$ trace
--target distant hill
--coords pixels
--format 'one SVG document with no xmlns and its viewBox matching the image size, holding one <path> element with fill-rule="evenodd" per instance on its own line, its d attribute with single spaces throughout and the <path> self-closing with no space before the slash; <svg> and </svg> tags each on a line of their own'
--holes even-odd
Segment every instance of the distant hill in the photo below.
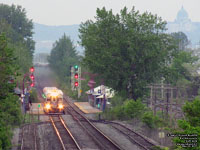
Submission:
<svg viewBox="0 0 200 150">
<path fill-rule="evenodd" d="M 57 26 L 52 26 L 44 25 L 36 23 L 34 23 L 34 33 L 33 38 L 36 42 L 36 48 L 35 52 L 38 53 L 49 53 L 52 47 L 52 44 L 57 40 L 62 37 L 62 35 L 65 33 L 68 37 L 69 35 L 71 39 L 77 47 L 78 52 L 82 53 L 83 51 L 83 49 L 77 45 L 77 41 L 79 41 L 78 34 L 79 25 L 75 25 Z"/>
<path fill-rule="evenodd" d="M 52 48 L 52 44 L 61 37 L 64 33 L 72 39 L 77 47 L 76 48 L 79 54 L 83 54 L 83 50 L 84 51 L 82 47 L 78 46 L 77 41 L 79 41 L 79 36 L 78 38 L 79 32 L 78 33 L 79 25 L 75 24 L 76 25 L 53 26 L 44 25 L 36 23 L 34 23 L 34 33 L 33 38 L 36 42 L 36 53 L 49 53 Z M 178 11 L 177 16 L 174 22 L 168 22 L 167 25 L 168 30 L 167 31 L 168 33 L 181 31 L 184 32 L 192 43 L 191 47 L 199 47 L 200 43 L 199 44 L 200 38 L 200 22 L 193 22 L 189 19 L 188 14 L 184 8 L 183 7 Z"/>
</svg>

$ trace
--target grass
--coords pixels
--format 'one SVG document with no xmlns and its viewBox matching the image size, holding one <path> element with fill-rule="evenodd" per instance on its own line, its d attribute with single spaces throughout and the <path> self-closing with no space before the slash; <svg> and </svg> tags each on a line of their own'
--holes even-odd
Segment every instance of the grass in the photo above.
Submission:
<svg viewBox="0 0 200 150">
<path fill-rule="evenodd" d="M 31 123 L 37 123 L 41 121 L 39 120 L 38 119 L 38 115 L 27 114 L 27 113 L 23 115 L 23 122 L 24 124 Z"/>
</svg>

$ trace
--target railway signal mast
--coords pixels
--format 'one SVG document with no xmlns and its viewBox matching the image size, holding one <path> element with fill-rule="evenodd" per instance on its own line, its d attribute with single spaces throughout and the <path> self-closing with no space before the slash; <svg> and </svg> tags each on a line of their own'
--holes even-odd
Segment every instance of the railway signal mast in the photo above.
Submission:
<svg viewBox="0 0 200 150">
<path fill-rule="evenodd" d="M 71 67 L 71 85 L 72 91 L 77 90 L 78 92 L 78 99 L 81 95 L 81 78 L 80 80 L 81 74 L 81 67 L 77 66 L 79 65 L 74 65 L 74 67 Z"/>
</svg>

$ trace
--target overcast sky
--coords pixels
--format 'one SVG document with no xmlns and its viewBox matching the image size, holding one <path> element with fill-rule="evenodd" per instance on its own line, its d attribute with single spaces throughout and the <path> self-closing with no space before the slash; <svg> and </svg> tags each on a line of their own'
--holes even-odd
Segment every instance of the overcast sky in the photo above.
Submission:
<svg viewBox="0 0 200 150">
<path fill-rule="evenodd" d="M 137 11 L 138 10 L 141 12 L 148 11 L 159 16 L 168 21 L 172 21 L 176 18 L 177 12 L 181 9 L 182 5 L 188 13 L 191 20 L 196 22 L 200 22 L 200 0 L 0 0 L 0 3 L 7 4 L 11 5 L 12 4 L 20 5 L 26 9 L 28 18 L 33 20 L 33 22 L 49 25 L 66 25 L 79 24 L 89 19 L 93 19 L 96 14 L 96 7 L 101 8 L 105 6 L 107 10 L 112 9 L 114 13 L 119 13 L 120 10 L 125 6 L 129 8 L 129 11 L 134 5 Z"/>
</svg>

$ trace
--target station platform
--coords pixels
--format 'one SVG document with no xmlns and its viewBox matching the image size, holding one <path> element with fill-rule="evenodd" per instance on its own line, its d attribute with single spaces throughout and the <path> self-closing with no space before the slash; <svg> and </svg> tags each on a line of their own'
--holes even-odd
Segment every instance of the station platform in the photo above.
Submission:
<svg viewBox="0 0 200 150">
<path fill-rule="evenodd" d="M 42 103 L 32 103 L 32 106 L 30 107 L 30 111 L 27 111 L 27 113 L 32 114 L 34 115 L 39 113 L 40 114 L 44 114 L 43 107 Z"/>
<path fill-rule="evenodd" d="M 98 109 L 93 107 L 87 102 L 74 102 L 75 105 L 83 112 L 87 114 L 94 113 L 98 113 L 103 112 Z"/>
</svg>

